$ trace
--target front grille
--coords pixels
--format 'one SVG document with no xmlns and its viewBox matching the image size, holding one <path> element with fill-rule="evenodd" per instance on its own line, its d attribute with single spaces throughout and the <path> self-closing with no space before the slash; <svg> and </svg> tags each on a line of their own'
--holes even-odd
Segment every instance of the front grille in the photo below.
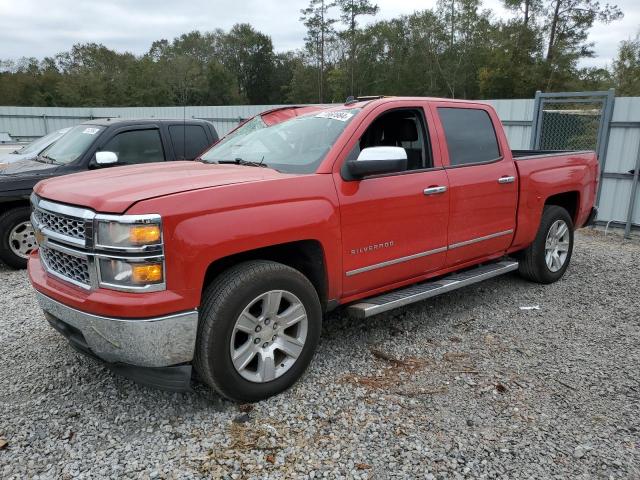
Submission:
<svg viewBox="0 0 640 480">
<path fill-rule="evenodd" d="M 84 220 L 80 219 L 72 218 L 39 209 L 34 209 L 34 215 L 37 221 L 41 226 L 59 234 L 81 240 L 85 240 L 85 231 Z"/>
<path fill-rule="evenodd" d="M 87 259 L 68 254 L 57 250 L 41 246 L 39 250 L 41 257 L 47 268 L 50 272 L 88 287 L 90 286 L 89 263 Z"/>
</svg>

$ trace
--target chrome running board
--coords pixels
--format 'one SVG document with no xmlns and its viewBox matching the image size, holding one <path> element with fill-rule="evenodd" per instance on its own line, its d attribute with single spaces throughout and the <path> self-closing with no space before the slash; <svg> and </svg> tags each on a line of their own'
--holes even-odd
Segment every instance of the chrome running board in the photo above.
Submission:
<svg viewBox="0 0 640 480">
<path fill-rule="evenodd" d="M 504 260 L 496 263 L 488 264 L 452 274 L 430 281 L 424 282 L 377 296 L 364 299 L 347 306 L 347 312 L 352 316 L 358 318 L 366 318 L 393 309 L 433 297 L 513 271 L 518 269 L 518 261 Z"/>
</svg>

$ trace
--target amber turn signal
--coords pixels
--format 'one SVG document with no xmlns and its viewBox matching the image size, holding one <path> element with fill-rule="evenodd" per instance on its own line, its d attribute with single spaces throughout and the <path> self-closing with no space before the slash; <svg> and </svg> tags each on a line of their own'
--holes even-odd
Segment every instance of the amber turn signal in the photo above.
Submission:
<svg viewBox="0 0 640 480">
<path fill-rule="evenodd" d="M 131 243 L 137 245 L 145 245 L 157 243 L 160 241 L 161 235 L 160 225 L 135 225 L 130 228 L 129 238 Z"/>
<path fill-rule="evenodd" d="M 163 269 L 162 264 L 144 264 L 132 265 L 132 272 L 131 278 L 134 284 L 157 283 L 163 281 Z"/>
</svg>

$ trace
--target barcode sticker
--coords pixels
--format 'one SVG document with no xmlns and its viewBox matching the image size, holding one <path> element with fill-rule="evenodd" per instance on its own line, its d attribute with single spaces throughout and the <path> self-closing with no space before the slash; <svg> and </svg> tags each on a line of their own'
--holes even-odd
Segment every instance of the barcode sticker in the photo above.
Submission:
<svg viewBox="0 0 640 480">
<path fill-rule="evenodd" d="M 337 120 L 345 122 L 354 116 L 354 114 L 350 112 L 344 111 L 324 111 L 326 112 L 321 112 L 314 116 L 317 118 L 325 118 Z"/>
</svg>

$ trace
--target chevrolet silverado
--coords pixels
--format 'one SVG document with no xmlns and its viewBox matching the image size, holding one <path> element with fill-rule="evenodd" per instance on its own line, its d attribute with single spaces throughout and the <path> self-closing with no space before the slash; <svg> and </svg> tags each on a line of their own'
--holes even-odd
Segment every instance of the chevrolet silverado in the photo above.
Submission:
<svg viewBox="0 0 640 480">
<path fill-rule="evenodd" d="M 599 168 L 595 152 L 511 151 L 496 112 L 484 103 L 441 99 L 391 97 L 359 99 L 224 139 L 202 155 L 202 161 L 120 167 L 39 182 L 32 196 L 32 221 L 40 248 L 29 256 L 28 272 L 46 318 L 75 348 L 140 383 L 179 390 L 189 388 L 193 368 L 199 379 L 229 399 L 242 402 L 261 400 L 289 388 L 304 372 L 316 351 L 324 313 L 339 307 L 361 319 L 513 271 L 534 282 L 552 283 L 563 277 L 572 256 L 574 230 L 593 220 Z"/>
</svg>

